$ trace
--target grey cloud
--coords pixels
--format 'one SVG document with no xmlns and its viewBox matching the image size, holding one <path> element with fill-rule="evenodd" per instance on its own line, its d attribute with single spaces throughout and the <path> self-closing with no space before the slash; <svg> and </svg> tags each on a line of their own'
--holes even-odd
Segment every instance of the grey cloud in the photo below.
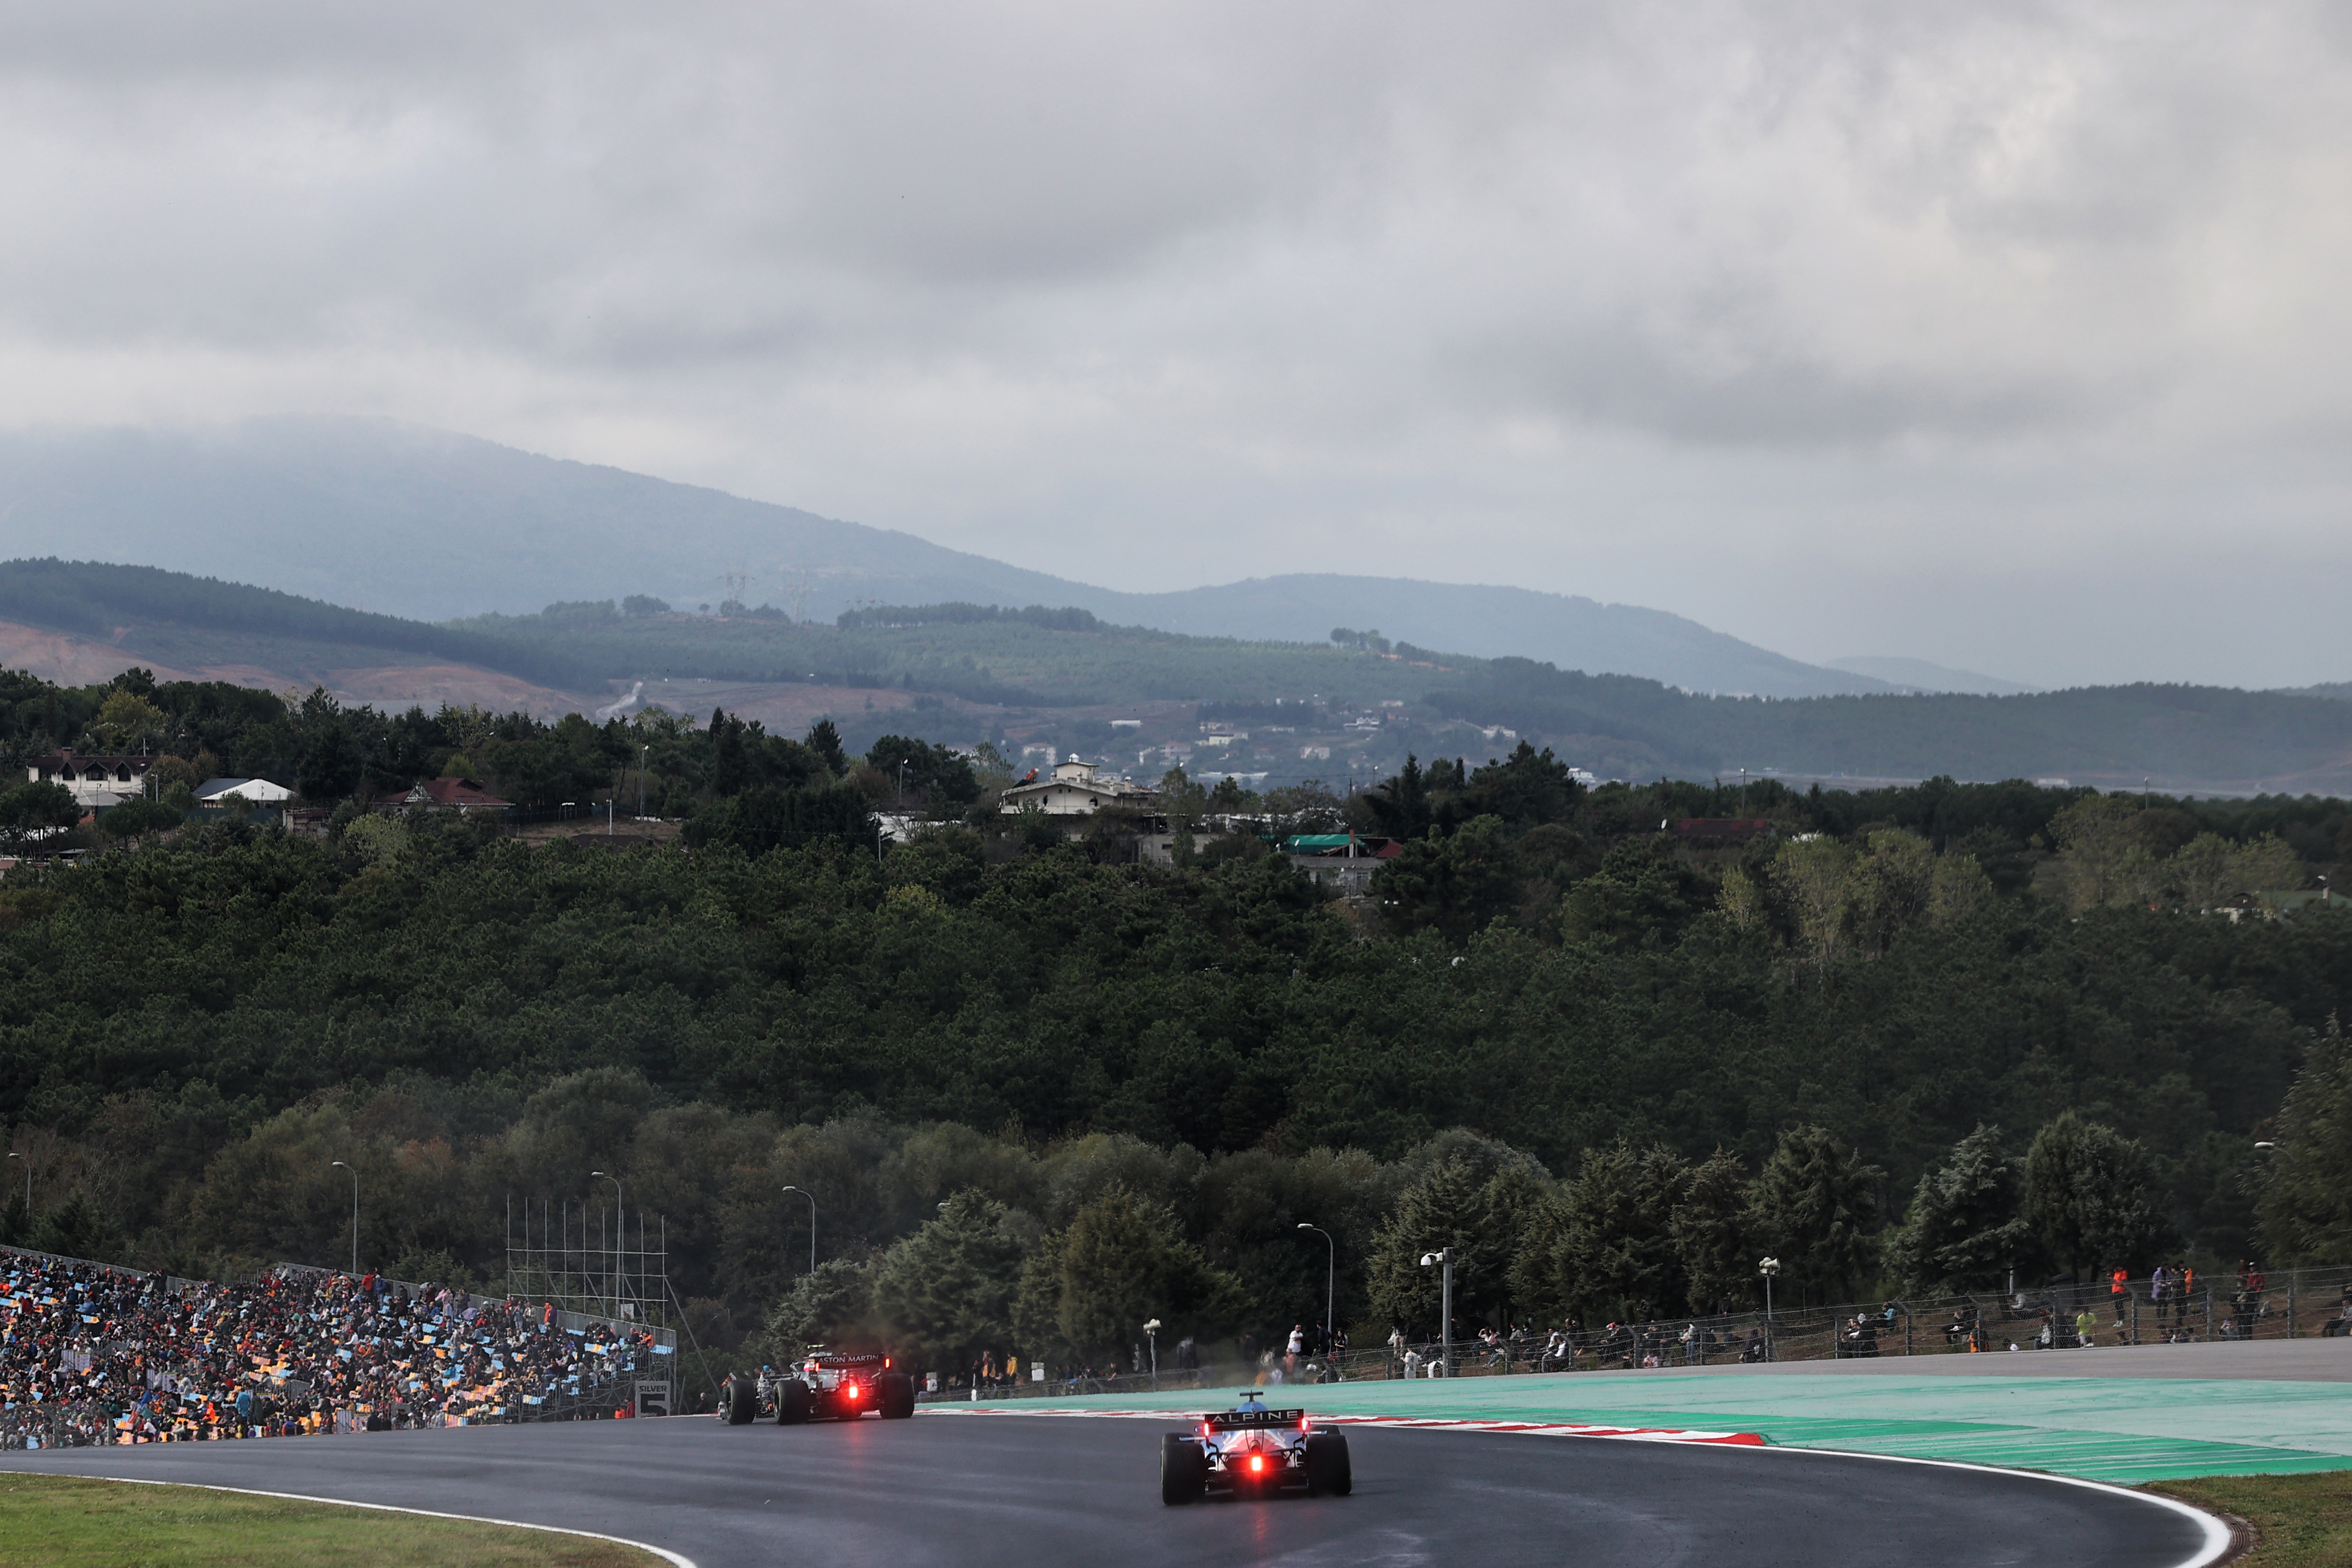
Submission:
<svg viewBox="0 0 2352 1568">
<path fill-rule="evenodd" d="M 961 547 L 1091 550 L 1104 511 L 1185 519 L 1210 552 L 1309 550 L 1433 512 L 1514 550 L 1537 585 L 1640 600 L 1641 584 L 1580 581 L 1599 526 L 1566 497 L 1649 492 L 1696 452 L 1728 454 L 1719 493 L 1684 503 L 1731 528 L 1768 485 L 1738 463 L 1819 464 L 1818 487 L 1885 486 L 1883 514 L 1920 513 L 1896 464 L 1848 477 L 1837 466 L 1924 442 L 1977 471 L 2013 459 L 2063 475 L 2070 441 L 2101 471 L 2220 475 L 2346 422 L 2341 273 L 2352 25 L 2327 5 L 1633 2 L 1575 5 L 160 5 L 0 8 L 0 422 L 191 418 L 302 408 L 388 413 L 939 534 Z M 2119 525 L 2082 510 L 2084 541 Z"/>
</svg>

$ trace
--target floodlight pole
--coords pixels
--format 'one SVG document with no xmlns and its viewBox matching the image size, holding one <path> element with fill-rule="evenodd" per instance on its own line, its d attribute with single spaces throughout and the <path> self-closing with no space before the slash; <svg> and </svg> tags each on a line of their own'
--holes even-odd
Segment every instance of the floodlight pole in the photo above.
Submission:
<svg viewBox="0 0 2352 1568">
<path fill-rule="evenodd" d="M 809 1271 L 814 1274 L 816 1265 L 816 1203 L 813 1195 L 803 1189 L 791 1185 L 785 1185 L 781 1190 L 786 1193 L 799 1193 L 809 1202 L 811 1210 L 810 1259 Z"/>
<path fill-rule="evenodd" d="M 1161 1321 L 1155 1318 L 1147 1321 L 1143 1326 L 1150 1341 L 1150 1370 L 1153 1391 L 1159 1392 L 1157 1364 L 1156 1342 L 1157 1333 L 1161 1325 Z"/>
<path fill-rule="evenodd" d="M 1780 1269 L 1780 1259 L 1768 1257 L 1759 1260 L 1759 1270 L 1764 1279 L 1767 1294 L 1766 1352 L 1768 1360 L 1775 1359 L 1774 1355 L 1776 1337 L 1772 1304 L 1772 1281 Z"/>
<path fill-rule="evenodd" d="M 1337 1328 L 1334 1312 L 1336 1268 L 1336 1244 L 1328 1232 L 1307 1222 L 1299 1222 L 1297 1228 L 1314 1231 L 1327 1240 L 1327 1310 L 1324 1321 L 1325 1341 L 1324 1352 L 1327 1364 L 1332 1362 L 1332 1348 L 1336 1341 Z"/>
<path fill-rule="evenodd" d="M 1451 1280 L 1454 1249 L 1450 1247 L 1436 1252 L 1423 1255 L 1421 1260 L 1423 1266 L 1442 1265 L 1442 1287 L 1441 1359 L 1442 1375 L 1450 1379 L 1454 1375 L 1453 1361 L 1451 1332 Z"/>
<path fill-rule="evenodd" d="M 25 1154 L 16 1152 L 8 1152 L 6 1158 L 25 1162 L 26 1191 L 26 1208 L 28 1224 L 32 1211 L 32 1172 L 29 1158 Z"/>
<path fill-rule="evenodd" d="M 331 1163 L 331 1168 L 344 1168 L 352 1177 L 353 1196 L 352 1208 L 352 1274 L 355 1279 L 359 1274 L 359 1182 L 356 1170 L 341 1160 Z"/>
<path fill-rule="evenodd" d="M 622 1215 L 622 1184 L 619 1179 L 600 1171 L 592 1172 L 592 1177 L 612 1181 L 615 1187 L 614 1231 L 611 1258 L 613 1269 L 611 1280 L 614 1317 L 616 1321 L 620 1319 L 620 1253 L 624 1226 Z"/>
</svg>

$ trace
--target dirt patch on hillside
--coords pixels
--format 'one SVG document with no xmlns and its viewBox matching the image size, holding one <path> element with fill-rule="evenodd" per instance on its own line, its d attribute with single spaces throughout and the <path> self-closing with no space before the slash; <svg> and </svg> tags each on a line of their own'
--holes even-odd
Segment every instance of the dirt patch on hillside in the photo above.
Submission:
<svg viewBox="0 0 2352 1568">
<path fill-rule="evenodd" d="M 0 663 L 64 686 L 100 685 L 132 666 L 149 668 L 159 681 L 220 681 L 299 697 L 322 683 L 341 700 L 395 711 L 415 704 L 433 711 L 444 704 L 476 705 L 499 712 L 521 710 L 545 719 L 590 710 L 612 700 L 609 696 L 583 698 L 488 670 L 453 663 L 352 667 L 304 672 L 247 663 L 173 665 L 143 654 L 131 640 L 134 631 L 121 644 L 0 620 Z"/>
<path fill-rule="evenodd" d="M 160 664 L 132 649 L 106 641 L 38 628 L 18 623 L 0 621 L 0 665 L 24 670 L 58 685 L 81 686 L 103 683 L 134 665 L 152 669 L 159 680 L 209 679 L 197 673 Z"/>
<path fill-rule="evenodd" d="M 463 665 L 437 664 L 339 668 L 331 671 L 331 688 L 344 700 L 368 703 L 384 711 L 398 711 L 415 704 L 432 712 L 444 705 L 478 706 L 497 712 L 521 710 L 544 718 L 590 711 L 612 699 L 591 700 L 540 686 L 518 678 Z"/>
</svg>

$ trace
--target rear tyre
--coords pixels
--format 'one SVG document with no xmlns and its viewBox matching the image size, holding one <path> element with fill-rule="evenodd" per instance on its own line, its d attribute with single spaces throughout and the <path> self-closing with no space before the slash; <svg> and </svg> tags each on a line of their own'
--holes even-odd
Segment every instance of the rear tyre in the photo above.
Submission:
<svg viewBox="0 0 2352 1568">
<path fill-rule="evenodd" d="M 756 1389 L 752 1383 L 739 1376 L 731 1376 L 722 1386 L 722 1412 L 727 1424 L 736 1426 L 751 1424 L 756 1415 Z"/>
<path fill-rule="evenodd" d="M 914 1411 L 915 1397 L 912 1381 L 906 1373 L 886 1373 L 877 1381 L 876 1405 L 883 1419 L 898 1419 L 910 1417 Z"/>
<path fill-rule="evenodd" d="M 1204 1494 L 1207 1471 L 1206 1458 L 1198 1440 L 1185 1434 L 1164 1435 L 1161 1457 L 1161 1490 L 1163 1504 L 1172 1506 L 1197 1501 Z"/>
<path fill-rule="evenodd" d="M 1307 1442 L 1306 1466 L 1309 1496 L 1326 1493 L 1337 1496 L 1348 1496 L 1352 1490 L 1351 1463 L 1345 1436 L 1338 1433 L 1319 1432 L 1309 1435 Z"/>
<path fill-rule="evenodd" d="M 788 1379 L 778 1384 L 775 1396 L 777 1425 L 803 1425 L 810 1417 L 812 1404 L 810 1389 L 805 1383 L 798 1379 Z"/>
</svg>

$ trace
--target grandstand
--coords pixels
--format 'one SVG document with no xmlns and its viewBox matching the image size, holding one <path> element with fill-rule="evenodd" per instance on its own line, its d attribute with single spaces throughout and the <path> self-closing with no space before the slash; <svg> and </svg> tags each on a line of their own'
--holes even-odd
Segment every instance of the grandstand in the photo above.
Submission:
<svg viewBox="0 0 2352 1568">
<path fill-rule="evenodd" d="M 192 1280 L 15 1248 L 0 1248 L 0 1447 L 15 1448 L 268 1436 L 404 1427 L 610 1416 L 633 1408 L 639 1383 L 671 1384 L 676 1342 L 669 1331 L 444 1287 L 285 1265 L 233 1283 Z"/>
</svg>

